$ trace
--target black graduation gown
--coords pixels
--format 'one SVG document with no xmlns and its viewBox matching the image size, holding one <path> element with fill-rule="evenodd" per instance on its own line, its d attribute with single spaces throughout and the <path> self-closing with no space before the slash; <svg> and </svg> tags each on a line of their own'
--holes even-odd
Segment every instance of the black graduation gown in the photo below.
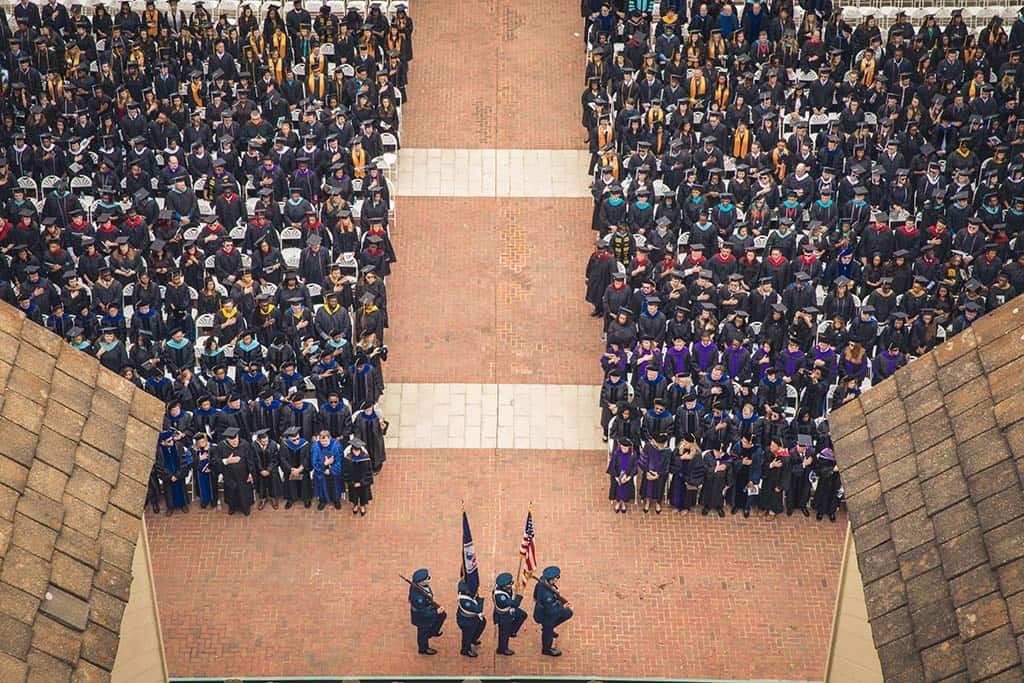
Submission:
<svg viewBox="0 0 1024 683">
<path fill-rule="evenodd" d="M 344 443 L 348 441 L 352 432 L 352 416 L 350 406 L 340 401 L 337 406 L 332 408 L 329 403 L 324 402 L 321 406 L 319 417 L 320 418 L 319 427 L 328 430 L 333 437 L 339 439 Z"/>
<path fill-rule="evenodd" d="M 773 456 L 761 469 L 762 475 L 761 490 L 758 496 L 758 504 L 763 510 L 777 514 L 783 512 L 783 495 L 789 489 L 790 468 L 791 464 L 788 455 L 780 458 Z M 775 467 L 770 466 L 777 460 L 781 466 Z"/>
<path fill-rule="evenodd" d="M 257 474 L 254 467 L 254 458 L 251 443 L 245 440 L 240 439 L 237 446 L 231 446 L 226 439 L 218 444 L 216 459 L 217 469 L 223 474 L 224 492 L 224 502 L 228 505 L 229 511 L 240 511 L 244 513 L 248 513 L 253 501 L 253 485 L 246 480 L 252 475 L 254 481 Z M 223 460 L 233 455 L 241 458 L 238 463 L 226 464 Z"/>
<path fill-rule="evenodd" d="M 121 370 L 124 366 L 129 364 L 129 359 L 128 354 L 122 342 L 117 341 L 113 347 L 105 351 L 97 344 L 96 350 L 97 356 L 101 364 L 110 371 L 120 374 Z"/>
<path fill-rule="evenodd" d="M 365 505 L 372 499 L 372 486 L 373 480 L 372 461 L 364 452 L 359 458 L 354 458 L 352 452 L 347 452 L 343 464 L 343 476 L 347 486 L 349 500 L 354 504 Z"/>
<path fill-rule="evenodd" d="M 293 443 L 288 439 L 284 439 L 279 450 L 279 461 L 284 480 L 285 499 L 295 503 L 300 499 L 306 504 L 312 499 L 312 482 L 310 478 L 311 464 L 310 447 L 309 442 L 301 438 L 298 443 Z M 301 479 L 291 479 L 291 468 L 304 467 Z"/>
<path fill-rule="evenodd" d="M 703 455 L 705 478 L 700 495 L 700 501 L 705 509 L 711 509 L 720 510 L 724 509 L 725 496 L 724 491 L 729 479 L 729 468 L 719 472 L 715 472 L 715 467 L 719 462 L 713 450 L 707 450 Z M 723 453 L 721 463 L 728 465 L 729 456 Z"/>
<path fill-rule="evenodd" d="M 835 461 L 824 458 L 818 455 L 813 466 L 817 477 L 817 482 L 813 498 L 813 506 L 818 513 L 823 515 L 834 514 L 839 504 L 838 492 L 841 487 L 839 472 L 834 472 Z"/>
<path fill-rule="evenodd" d="M 283 483 L 279 467 L 280 445 L 271 439 L 265 448 L 258 443 L 253 445 L 254 463 L 254 468 L 257 472 L 254 476 L 256 493 L 263 499 L 281 497 L 283 489 Z M 262 471 L 267 471 L 269 475 L 263 476 Z"/>
<path fill-rule="evenodd" d="M 353 423 L 353 433 L 366 444 L 366 450 L 372 462 L 372 468 L 374 473 L 380 472 L 386 459 L 385 437 L 385 428 L 375 410 L 368 415 L 362 410 L 355 417 Z"/>
</svg>

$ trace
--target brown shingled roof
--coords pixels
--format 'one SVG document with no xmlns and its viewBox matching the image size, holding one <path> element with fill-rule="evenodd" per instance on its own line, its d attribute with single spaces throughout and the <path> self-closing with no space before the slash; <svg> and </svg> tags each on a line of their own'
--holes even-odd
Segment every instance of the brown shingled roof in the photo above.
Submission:
<svg viewBox="0 0 1024 683">
<path fill-rule="evenodd" d="M 116 656 L 121 620 L 131 584 L 131 568 L 163 405 L 156 399 L 100 365 L 96 359 L 72 348 L 57 336 L 29 321 L 17 310 L 0 302 L 0 681 L 11 683 L 25 680 L 56 681 L 108 681 Z"/>
<path fill-rule="evenodd" d="M 840 465 L 874 641 L 886 679 L 904 682 L 947 680 L 1020 680 L 1024 649 L 1024 346 L 1024 297 L 1019 297 L 974 323 L 972 327 L 909 365 L 830 417 L 837 460 Z"/>
</svg>

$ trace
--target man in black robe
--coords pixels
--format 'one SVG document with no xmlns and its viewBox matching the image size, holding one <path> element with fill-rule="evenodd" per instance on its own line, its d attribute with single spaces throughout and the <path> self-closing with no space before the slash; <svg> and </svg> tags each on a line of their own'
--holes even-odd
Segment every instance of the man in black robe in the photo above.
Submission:
<svg viewBox="0 0 1024 683">
<path fill-rule="evenodd" d="M 253 487 L 255 471 L 254 456 L 251 443 L 240 439 L 238 427 L 228 427 L 223 434 L 224 439 L 218 446 L 217 462 L 223 476 L 224 486 L 224 500 L 228 507 L 229 516 L 239 511 L 248 517 L 253 500 Z"/>
<path fill-rule="evenodd" d="M 273 509 L 278 509 L 277 498 L 281 496 L 283 485 L 279 468 L 280 460 L 280 444 L 270 439 L 270 429 L 260 429 L 256 434 L 256 438 L 253 449 L 254 453 L 254 464 L 257 475 L 255 479 L 255 488 L 259 497 L 258 510 L 262 510 L 268 501 Z"/>
<path fill-rule="evenodd" d="M 366 444 L 366 449 L 371 458 L 373 474 L 379 474 L 386 460 L 385 437 L 388 422 L 382 420 L 372 404 L 367 402 L 361 405 L 361 411 L 354 417 L 353 431 L 355 435 Z"/>
<path fill-rule="evenodd" d="M 285 510 L 290 509 L 300 498 L 306 508 L 311 508 L 312 490 L 312 483 L 310 478 L 311 464 L 310 444 L 301 434 L 299 428 L 294 425 L 285 430 L 279 453 L 280 468 L 284 476 L 286 505 Z"/>
</svg>

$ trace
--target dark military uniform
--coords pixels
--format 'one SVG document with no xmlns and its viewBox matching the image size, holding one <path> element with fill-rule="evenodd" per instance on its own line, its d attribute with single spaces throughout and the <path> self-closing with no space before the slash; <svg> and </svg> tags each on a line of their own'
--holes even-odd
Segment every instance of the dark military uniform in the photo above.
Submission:
<svg viewBox="0 0 1024 683">
<path fill-rule="evenodd" d="M 561 651 L 553 648 L 553 642 L 557 635 L 555 628 L 572 618 L 573 612 L 560 601 L 551 590 L 538 583 L 535 587 L 533 596 L 535 603 L 533 615 L 534 621 L 542 626 L 542 654 L 556 657 L 561 655 Z M 549 566 L 543 570 L 542 577 L 549 584 L 560 577 L 560 569 L 556 566 Z"/>
<path fill-rule="evenodd" d="M 508 642 L 511 637 L 516 637 L 519 630 L 527 618 L 527 614 L 520 606 L 523 596 L 514 594 L 513 587 L 513 578 L 511 573 L 506 572 L 498 575 L 492 595 L 494 603 L 493 616 L 494 622 L 498 628 L 498 642 L 497 653 L 509 656 L 515 654 L 508 646 Z"/>
<path fill-rule="evenodd" d="M 429 646 L 429 639 L 442 635 L 441 629 L 447 616 L 445 612 L 432 604 L 430 599 L 414 587 L 410 585 L 408 597 L 410 604 L 411 623 L 417 628 L 417 635 L 418 653 L 432 655 L 436 654 L 436 650 Z M 433 595 L 429 583 L 430 577 L 427 569 L 419 569 L 413 572 L 412 581 L 427 593 Z"/>
</svg>

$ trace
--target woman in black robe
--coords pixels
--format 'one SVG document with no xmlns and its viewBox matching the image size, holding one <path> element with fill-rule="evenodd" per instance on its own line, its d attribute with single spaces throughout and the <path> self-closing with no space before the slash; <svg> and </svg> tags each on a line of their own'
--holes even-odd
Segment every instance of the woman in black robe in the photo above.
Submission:
<svg viewBox="0 0 1024 683">
<path fill-rule="evenodd" d="M 347 486 L 348 496 L 353 505 L 353 514 L 366 515 L 366 506 L 372 498 L 372 486 L 373 480 L 372 461 L 370 456 L 365 449 L 365 444 L 362 439 L 355 437 L 351 440 L 344 457 L 343 470 L 343 477 Z"/>
<path fill-rule="evenodd" d="M 668 445 L 669 439 L 668 434 L 660 433 L 653 437 L 651 442 L 644 447 L 640 454 L 639 464 L 642 473 L 640 497 L 644 502 L 643 512 L 648 513 L 652 501 L 654 502 L 656 515 L 661 513 L 672 453 Z"/>
<path fill-rule="evenodd" d="M 129 364 L 129 357 L 124 345 L 116 336 L 114 328 L 107 327 L 102 329 L 102 335 L 95 345 L 94 353 L 104 367 L 113 372 L 120 373 L 122 369 Z"/>
<path fill-rule="evenodd" d="M 714 509 L 719 517 L 724 517 L 725 489 L 728 483 L 730 457 L 719 442 L 714 449 L 705 451 L 702 455 L 705 473 L 705 480 L 700 493 L 700 501 L 702 505 L 701 515 L 705 516 L 709 514 L 710 510 Z"/>
<path fill-rule="evenodd" d="M 672 507 L 680 514 L 688 514 L 690 509 L 696 505 L 698 492 L 704 481 L 705 475 L 703 459 L 698 446 L 696 435 L 691 433 L 681 436 L 677 450 L 670 461 L 670 471 L 672 475 L 672 479 L 669 491 L 669 500 Z"/>
<path fill-rule="evenodd" d="M 388 422 L 381 420 L 372 403 L 363 403 L 360 411 L 353 420 L 353 432 L 364 444 L 371 461 L 373 474 L 379 474 L 386 459 L 385 437 Z"/>
<path fill-rule="evenodd" d="M 280 444 L 270 439 L 270 429 L 261 429 L 256 434 L 256 440 L 253 447 L 255 476 L 255 489 L 259 497 L 258 510 L 262 510 L 268 501 L 273 509 L 279 509 L 277 500 L 283 493 L 283 482 L 280 472 Z"/>
<path fill-rule="evenodd" d="M 828 516 L 830 521 L 835 522 L 840 499 L 839 494 L 841 487 L 841 480 L 838 467 L 831 449 L 825 447 L 816 457 L 814 465 L 814 472 L 817 478 L 815 491 L 813 497 L 812 504 L 816 512 L 816 519 L 821 520 L 824 515 Z"/>
<path fill-rule="evenodd" d="M 783 511 L 783 493 L 789 489 L 791 464 L 789 457 L 789 451 L 782 447 L 770 450 L 767 464 L 762 467 L 762 476 L 761 489 L 758 499 L 759 506 L 764 510 L 767 518 L 772 519 Z"/>
<path fill-rule="evenodd" d="M 610 454 L 609 462 L 606 472 L 610 478 L 609 500 L 613 501 L 613 511 L 625 513 L 627 509 L 627 504 L 634 502 L 636 497 L 635 478 L 637 471 L 637 456 L 631 439 L 624 438 L 617 441 L 617 445 Z"/>
</svg>

